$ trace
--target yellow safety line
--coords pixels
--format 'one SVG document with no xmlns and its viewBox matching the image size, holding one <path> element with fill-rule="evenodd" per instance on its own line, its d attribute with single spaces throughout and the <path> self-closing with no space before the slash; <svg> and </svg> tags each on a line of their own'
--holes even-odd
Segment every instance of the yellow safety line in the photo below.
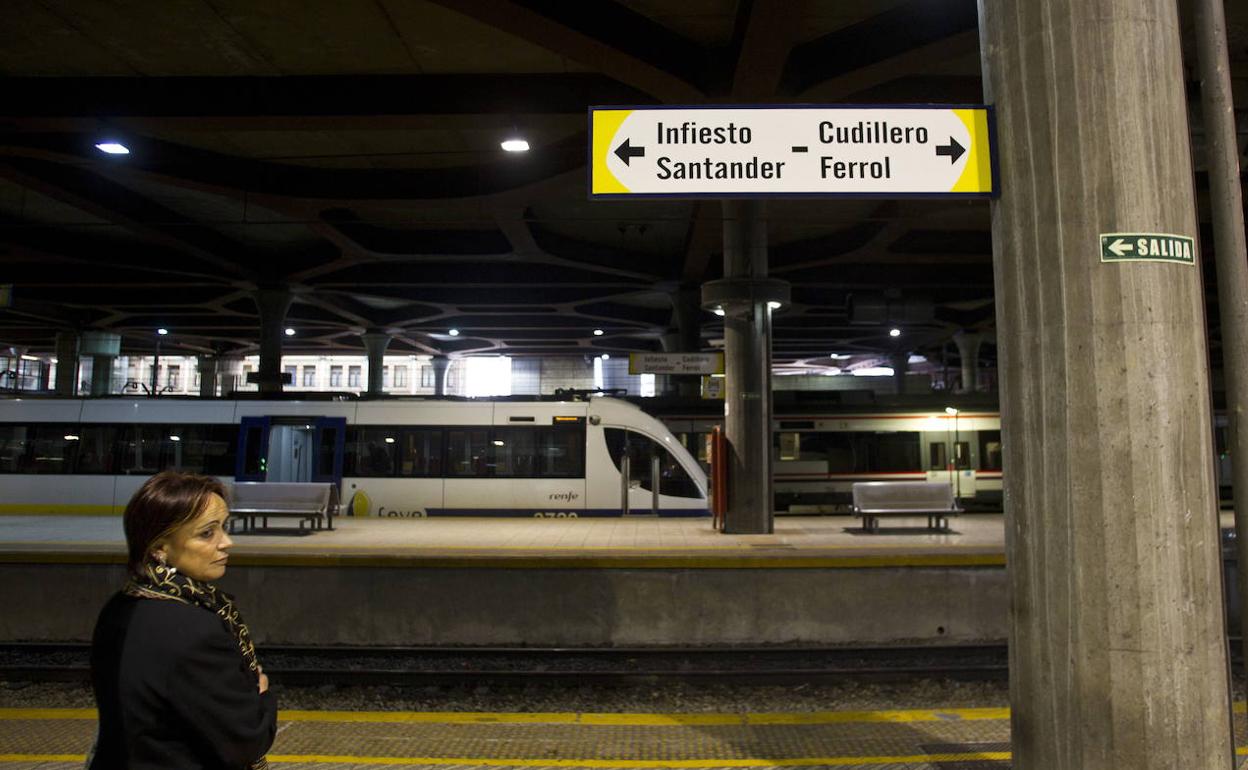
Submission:
<svg viewBox="0 0 1248 770">
<path fill-rule="evenodd" d="M 1004 720 L 1009 718 L 1009 708 L 940 709 L 824 712 L 721 713 L 567 713 L 358 711 L 281 710 L 277 718 L 282 722 L 434 724 L 572 724 L 602 726 L 779 725 L 803 725 L 861 723 L 893 723 Z M 0 721 L 37 720 L 95 720 L 98 713 L 93 708 L 0 708 Z"/>
</svg>

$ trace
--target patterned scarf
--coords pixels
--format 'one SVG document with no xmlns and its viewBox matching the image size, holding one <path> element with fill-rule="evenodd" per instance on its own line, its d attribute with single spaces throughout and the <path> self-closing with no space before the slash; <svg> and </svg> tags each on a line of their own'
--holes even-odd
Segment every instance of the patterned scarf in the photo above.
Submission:
<svg viewBox="0 0 1248 770">
<path fill-rule="evenodd" d="M 253 676 L 259 681 L 260 669 L 251 636 L 231 596 L 220 591 L 212 584 L 195 580 L 181 574 L 174 568 L 150 560 L 145 566 L 142 576 L 132 576 L 123 590 L 126 595 L 143 598 L 177 601 L 201 607 L 217 615 L 225 624 L 236 640 L 241 654 Z M 252 770 L 268 770 L 269 764 L 264 756 L 250 765 Z"/>
</svg>

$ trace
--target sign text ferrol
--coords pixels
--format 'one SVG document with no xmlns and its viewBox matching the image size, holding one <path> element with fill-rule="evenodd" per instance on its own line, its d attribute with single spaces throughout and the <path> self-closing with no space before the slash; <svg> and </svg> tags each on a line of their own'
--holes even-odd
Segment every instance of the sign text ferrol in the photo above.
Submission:
<svg viewBox="0 0 1248 770">
<path fill-rule="evenodd" d="M 1153 233 L 1110 233 L 1100 234 L 1101 262 L 1147 261 L 1175 262 L 1185 264 L 1195 264 L 1195 243 L 1192 237 L 1173 234 Z"/>
<path fill-rule="evenodd" d="M 808 106 L 735 107 L 591 107 L 591 198 L 652 196 L 703 197 L 786 195 L 896 197 L 938 196 L 981 197 L 997 194 L 990 138 L 991 111 L 989 107 L 937 106 L 906 107 Z"/>
</svg>

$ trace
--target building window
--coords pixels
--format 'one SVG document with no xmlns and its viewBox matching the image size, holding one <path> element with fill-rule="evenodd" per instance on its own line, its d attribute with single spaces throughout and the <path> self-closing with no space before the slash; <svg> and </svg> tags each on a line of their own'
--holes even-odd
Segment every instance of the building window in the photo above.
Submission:
<svg viewBox="0 0 1248 770">
<path fill-rule="evenodd" d="M 390 366 L 383 366 L 383 388 L 387 388 L 391 387 L 391 380 L 392 372 Z"/>
<path fill-rule="evenodd" d="M 302 387 L 315 387 L 316 383 L 316 366 L 304 366 L 302 370 Z"/>
<path fill-rule="evenodd" d="M 340 365 L 334 365 L 330 367 L 330 388 L 342 388 L 343 371 L 343 367 Z"/>
<path fill-rule="evenodd" d="M 293 385 L 297 384 L 297 366 L 283 366 L 283 374 L 288 376 L 284 378 L 287 384 Z"/>
<path fill-rule="evenodd" d="M 181 369 L 180 365 L 171 365 L 168 367 L 167 386 L 172 390 L 179 390 L 181 387 L 180 381 Z"/>
<path fill-rule="evenodd" d="M 434 370 L 432 366 L 422 366 L 420 369 L 420 387 L 425 388 L 435 388 L 435 383 Z"/>
<path fill-rule="evenodd" d="M 348 388 L 357 388 L 361 387 L 361 381 L 362 367 L 357 365 L 349 366 L 348 373 Z"/>
<path fill-rule="evenodd" d="M 397 388 L 404 388 L 408 387 L 408 366 L 396 366 L 394 369 L 394 386 Z"/>
</svg>

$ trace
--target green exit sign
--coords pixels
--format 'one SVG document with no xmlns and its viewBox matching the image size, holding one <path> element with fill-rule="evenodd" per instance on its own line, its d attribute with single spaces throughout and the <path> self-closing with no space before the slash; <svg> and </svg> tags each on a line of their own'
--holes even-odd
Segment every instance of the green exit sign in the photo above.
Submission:
<svg viewBox="0 0 1248 770">
<path fill-rule="evenodd" d="M 1185 264 L 1194 264 L 1196 251 L 1193 238 L 1181 235 L 1160 233 L 1111 233 L 1100 234 L 1101 262 L 1148 261 L 1175 262 Z"/>
</svg>

